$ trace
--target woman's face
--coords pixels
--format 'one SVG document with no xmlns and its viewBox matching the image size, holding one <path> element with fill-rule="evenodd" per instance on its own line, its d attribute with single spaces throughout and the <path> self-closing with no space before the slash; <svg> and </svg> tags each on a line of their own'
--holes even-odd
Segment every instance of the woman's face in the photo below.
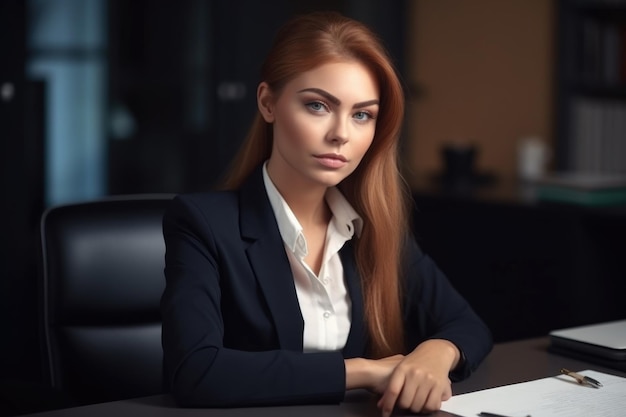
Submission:
<svg viewBox="0 0 626 417">
<path fill-rule="evenodd" d="M 258 90 L 259 107 L 266 121 L 273 124 L 273 147 L 267 170 L 277 186 L 334 186 L 351 174 L 359 164 L 373 140 L 379 108 L 379 90 L 375 79 L 365 66 L 355 61 L 345 61 L 324 64 L 300 75 L 286 84 L 277 97 L 273 96 L 267 84 L 262 83 Z"/>
</svg>

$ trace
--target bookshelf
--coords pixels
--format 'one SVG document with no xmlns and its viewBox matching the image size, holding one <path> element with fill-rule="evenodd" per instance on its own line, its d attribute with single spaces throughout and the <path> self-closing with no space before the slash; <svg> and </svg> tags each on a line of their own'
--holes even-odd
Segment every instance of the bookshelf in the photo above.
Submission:
<svg viewBox="0 0 626 417">
<path fill-rule="evenodd" d="M 557 111 L 556 154 L 556 170 L 608 174 L 626 174 L 626 0 L 557 0 L 557 31 L 556 100 Z"/>
</svg>

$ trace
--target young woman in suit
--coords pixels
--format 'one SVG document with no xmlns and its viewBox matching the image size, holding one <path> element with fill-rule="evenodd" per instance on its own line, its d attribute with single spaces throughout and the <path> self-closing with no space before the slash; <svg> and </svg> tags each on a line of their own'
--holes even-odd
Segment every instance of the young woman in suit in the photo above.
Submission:
<svg viewBox="0 0 626 417">
<path fill-rule="evenodd" d="M 361 23 L 334 13 L 314 13 L 293 18 L 280 29 L 264 64 L 257 92 L 258 113 L 222 191 L 177 196 L 163 219 L 166 248 L 166 287 L 162 300 L 164 367 L 169 390 L 181 406 L 216 407 L 340 402 L 348 389 L 364 388 L 379 395 L 378 406 L 386 416 L 396 407 L 416 411 L 436 411 L 451 394 L 451 380 L 467 377 L 490 351 L 492 340 L 488 329 L 429 257 L 420 251 L 409 230 L 408 194 L 399 175 L 397 148 L 404 110 L 403 90 L 390 60 L 376 36 Z"/>
</svg>

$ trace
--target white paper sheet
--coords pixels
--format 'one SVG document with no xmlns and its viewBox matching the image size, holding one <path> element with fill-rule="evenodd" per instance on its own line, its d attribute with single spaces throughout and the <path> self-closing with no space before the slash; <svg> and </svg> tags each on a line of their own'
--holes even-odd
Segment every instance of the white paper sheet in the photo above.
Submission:
<svg viewBox="0 0 626 417">
<path fill-rule="evenodd" d="M 442 410 L 465 417 L 475 417 L 481 412 L 490 412 L 513 417 L 524 417 L 528 415 L 535 417 L 622 417 L 626 416 L 626 378 L 619 377 L 590 370 L 578 372 L 595 379 L 604 384 L 600 389 L 578 384 L 574 378 L 562 375 L 463 394 L 454 396 L 442 404 Z"/>
</svg>

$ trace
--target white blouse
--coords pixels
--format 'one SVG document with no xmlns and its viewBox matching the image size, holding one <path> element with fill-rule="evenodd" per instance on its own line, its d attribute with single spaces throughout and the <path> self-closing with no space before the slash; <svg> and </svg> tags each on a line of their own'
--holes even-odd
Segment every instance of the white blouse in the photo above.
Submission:
<svg viewBox="0 0 626 417">
<path fill-rule="evenodd" d="M 304 261 L 308 252 L 305 238 L 300 224 L 290 208 L 278 191 L 269 177 L 265 164 L 263 168 L 263 175 L 266 191 L 273 209 L 289 260 L 294 278 L 297 295 L 304 323 L 303 346 L 305 352 L 311 352 L 327 350 L 339 350 L 344 347 L 350 330 L 351 316 L 351 301 L 345 285 L 343 269 L 339 253 L 345 242 L 351 239 L 355 233 L 360 234 L 362 226 L 362 220 L 338 189 L 334 187 L 328 189 L 325 198 L 333 216 L 328 226 L 322 264 L 319 275 L 316 275 Z"/>
</svg>

